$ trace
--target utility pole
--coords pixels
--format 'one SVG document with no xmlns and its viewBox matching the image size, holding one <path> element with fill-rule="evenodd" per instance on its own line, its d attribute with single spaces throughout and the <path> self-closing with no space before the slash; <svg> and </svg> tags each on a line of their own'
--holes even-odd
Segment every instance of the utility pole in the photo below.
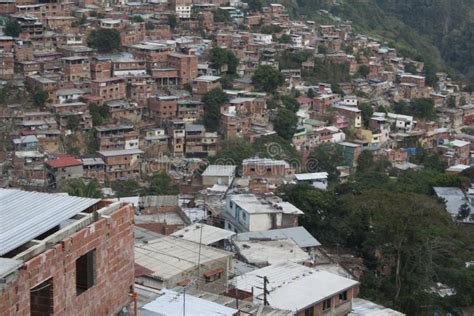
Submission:
<svg viewBox="0 0 474 316">
<path fill-rule="evenodd" d="M 185 309 L 186 300 L 185 302 L 186 292 L 186 285 L 183 289 L 183 316 L 187 315 L 186 314 Z"/>
</svg>

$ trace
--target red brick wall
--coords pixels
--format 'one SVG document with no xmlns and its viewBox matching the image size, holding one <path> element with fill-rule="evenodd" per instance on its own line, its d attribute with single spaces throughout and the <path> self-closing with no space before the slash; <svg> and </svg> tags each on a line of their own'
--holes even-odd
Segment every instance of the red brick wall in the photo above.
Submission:
<svg viewBox="0 0 474 316">
<path fill-rule="evenodd" d="M 133 220 L 134 213 L 132 207 L 124 206 L 110 215 L 110 220 L 101 219 L 87 227 L 68 237 L 48 250 L 28 261 L 20 271 L 16 282 L 7 285 L 5 289 L 0 290 L 0 315 L 30 315 L 30 289 L 52 277 L 53 285 L 54 315 L 106 315 L 118 313 L 122 307 L 130 303 L 129 293 L 134 281 Z M 96 249 L 96 284 L 78 296 L 76 292 L 76 259 L 93 249 Z"/>
</svg>

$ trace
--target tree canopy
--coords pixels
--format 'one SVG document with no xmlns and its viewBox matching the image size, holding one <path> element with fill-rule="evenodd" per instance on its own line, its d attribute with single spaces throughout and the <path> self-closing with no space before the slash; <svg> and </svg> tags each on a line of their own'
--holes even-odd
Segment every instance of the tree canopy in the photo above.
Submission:
<svg viewBox="0 0 474 316">
<path fill-rule="evenodd" d="M 204 103 L 204 124 L 207 130 L 212 131 L 218 131 L 219 123 L 221 115 L 221 107 L 227 99 L 227 95 L 223 90 L 219 88 L 215 88 L 206 93 L 202 98 L 202 102 Z"/>
<path fill-rule="evenodd" d="M 91 115 L 93 124 L 95 126 L 99 126 L 104 124 L 109 116 L 109 110 L 108 106 L 105 105 L 99 106 L 93 102 L 89 107 L 89 111 Z"/>
<path fill-rule="evenodd" d="M 342 150 L 340 146 L 333 144 L 328 145 L 321 145 L 314 148 L 310 154 L 308 159 L 307 168 L 307 172 L 328 172 L 328 180 L 331 182 L 337 182 L 340 174 L 337 167 L 344 164 L 344 160 Z"/>
<path fill-rule="evenodd" d="M 291 140 L 296 131 L 298 121 L 298 117 L 292 110 L 285 108 L 280 108 L 275 116 L 272 120 L 273 126 L 276 133 L 282 138 L 287 140 Z"/>
<path fill-rule="evenodd" d="M 33 104 L 38 107 L 43 108 L 47 101 L 49 97 L 49 94 L 46 92 L 42 90 L 39 90 L 35 92 L 33 96 Z"/>
<path fill-rule="evenodd" d="M 254 76 L 253 74 L 252 80 L 255 85 L 257 89 L 269 93 L 273 93 L 277 91 L 278 87 L 284 83 L 284 78 L 282 74 L 278 70 L 271 66 L 267 65 L 260 65 L 256 70 Z"/>
<path fill-rule="evenodd" d="M 88 46 L 97 49 L 101 53 L 109 53 L 114 51 L 120 48 L 121 42 L 120 32 L 116 29 L 112 29 L 98 28 L 100 29 L 95 29 L 91 31 L 87 40 Z"/>
<path fill-rule="evenodd" d="M 227 66 L 227 74 L 235 74 L 236 72 L 239 61 L 231 50 L 225 49 L 218 47 L 213 47 L 209 53 L 209 60 L 213 68 L 217 69 L 220 72 L 223 66 Z"/>
<path fill-rule="evenodd" d="M 178 185 L 172 181 L 171 177 L 165 172 L 160 172 L 154 174 L 150 180 L 149 187 L 145 190 L 144 194 L 151 195 L 178 195 L 179 191 Z"/>
<path fill-rule="evenodd" d="M 95 179 L 87 182 L 82 179 L 76 179 L 67 182 L 61 189 L 62 192 L 65 192 L 72 196 L 75 196 L 89 198 L 102 198 L 102 194 L 100 190 L 98 181 Z"/>
<path fill-rule="evenodd" d="M 9 19 L 6 23 L 4 29 L 4 31 L 5 35 L 13 37 L 18 37 L 21 32 L 21 27 L 19 23 L 15 20 Z"/>
</svg>

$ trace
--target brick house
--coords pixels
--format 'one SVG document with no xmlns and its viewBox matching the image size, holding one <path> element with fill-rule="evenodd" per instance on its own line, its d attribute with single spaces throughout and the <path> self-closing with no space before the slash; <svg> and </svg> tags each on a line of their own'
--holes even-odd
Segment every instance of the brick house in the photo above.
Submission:
<svg viewBox="0 0 474 316">
<path fill-rule="evenodd" d="M 47 174 L 48 184 L 51 189 L 58 189 L 68 181 L 75 179 L 79 179 L 83 177 L 83 169 L 81 161 L 71 156 L 67 155 L 63 155 L 58 157 L 55 159 L 45 161 L 45 163 Z"/>
<path fill-rule="evenodd" d="M 203 95 L 210 91 L 211 90 L 217 88 L 221 88 L 220 77 L 216 76 L 203 76 L 196 78 L 192 83 L 192 87 L 193 93 L 195 93 L 199 95 Z"/>
<path fill-rule="evenodd" d="M 134 281 L 133 224 L 134 211 L 131 206 L 120 202 L 112 203 L 101 200 L 25 191 L 0 189 L 0 203 L 7 221 L 11 223 L 2 233 L 6 234 L 6 242 L 0 243 L 0 309 L 2 315 L 115 315 L 130 304 Z"/>
<path fill-rule="evenodd" d="M 91 71 L 89 58 L 86 56 L 73 56 L 61 58 L 62 63 L 62 67 L 64 74 L 65 79 L 68 81 L 73 81 L 90 80 L 91 76 Z"/>
<path fill-rule="evenodd" d="M 243 177 L 267 177 L 286 176 L 293 173 L 293 170 L 287 162 L 283 160 L 274 160 L 266 158 L 252 158 L 243 160 L 242 164 L 243 168 Z"/>
<path fill-rule="evenodd" d="M 125 149 L 123 150 L 97 151 L 99 155 L 105 163 L 105 176 L 107 181 L 114 181 L 118 179 L 125 178 L 136 178 L 140 176 L 141 162 L 141 158 L 143 151 L 136 149 Z"/>
<path fill-rule="evenodd" d="M 173 53 L 168 55 L 168 64 L 172 67 L 176 68 L 178 77 L 178 84 L 182 85 L 190 83 L 197 78 L 198 60 L 197 56 L 193 55 L 190 55 Z"/>
<path fill-rule="evenodd" d="M 157 95 L 149 98 L 148 103 L 149 111 L 151 116 L 161 120 L 172 119 L 176 118 L 177 110 L 178 96 L 161 96 Z"/>
<path fill-rule="evenodd" d="M 94 80 L 91 83 L 91 92 L 93 96 L 100 97 L 104 101 L 118 100 L 121 99 L 126 98 L 126 83 L 124 78 L 112 77 L 113 78 Z"/>
</svg>

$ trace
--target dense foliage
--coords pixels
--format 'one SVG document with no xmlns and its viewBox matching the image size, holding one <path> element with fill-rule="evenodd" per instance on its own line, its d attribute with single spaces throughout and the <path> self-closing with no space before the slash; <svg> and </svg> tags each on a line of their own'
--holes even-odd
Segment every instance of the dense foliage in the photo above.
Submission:
<svg viewBox="0 0 474 316">
<path fill-rule="evenodd" d="M 215 47 L 210 50 L 209 55 L 209 60 L 213 68 L 217 69 L 220 72 L 223 66 L 227 66 L 227 74 L 235 74 L 236 72 L 239 61 L 235 55 L 231 50 L 225 49 L 219 47 Z"/>
<path fill-rule="evenodd" d="M 101 53 L 110 53 L 120 48 L 121 42 L 120 32 L 115 29 L 103 29 L 102 28 L 98 29 L 92 30 L 87 40 L 88 46 L 97 49 Z"/>
<path fill-rule="evenodd" d="M 284 83 L 284 78 L 282 74 L 278 70 L 271 66 L 267 65 L 260 65 L 256 70 L 252 78 L 252 80 L 255 85 L 257 89 L 269 93 L 273 93 L 277 91 L 278 87 Z"/>
<path fill-rule="evenodd" d="M 4 33 L 5 35 L 14 37 L 18 37 L 21 32 L 21 27 L 19 23 L 15 20 L 8 20 L 5 25 L 4 29 Z"/>
<path fill-rule="evenodd" d="M 102 194 L 100 190 L 98 181 L 95 179 L 87 182 L 82 179 L 72 180 L 67 182 L 61 189 L 62 192 L 65 192 L 72 196 L 84 197 L 89 198 L 102 198 Z"/>
<path fill-rule="evenodd" d="M 325 191 L 318 190 L 308 184 L 286 185 L 278 191 L 281 196 L 305 212 L 302 223 L 318 239 L 327 246 L 345 247 L 362 257 L 367 268 L 361 281 L 361 296 L 412 315 L 433 314 L 434 311 L 451 312 L 457 307 L 472 305 L 474 298 L 474 293 L 471 282 L 474 274 L 473 269 L 465 268 L 464 261 L 471 260 L 474 249 L 471 241 L 472 236 L 459 229 L 445 209 L 445 204 L 433 195 L 432 186 L 448 186 L 461 187 L 465 181 L 462 176 L 447 174 L 430 168 L 418 171 L 401 171 L 395 179 L 387 176 L 390 164 L 382 159 L 375 159 L 371 152 L 365 150 L 359 158 L 357 172 L 347 183 L 331 185 L 329 190 Z M 342 158 L 337 155 L 336 148 L 327 147 L 319 150 L 313 154 L 325 169 L 332 168 L 331 161 Z M 443 298 L 429 290 L 437 281 L 456 289 L 456 295 Z"/>
<path fill-rule="evenodd" d="M 216 131 L 218 130 L 221 113 L 220 107 L 223 105 L 227 98 L 227 96 L 223 90 L 219 88 L 214 88 L 216 89 L 211 90 L 203 96 L 202 101 L 204 104 L 204 123 L 206 130 L 211 131 Z"/>
</svg>

